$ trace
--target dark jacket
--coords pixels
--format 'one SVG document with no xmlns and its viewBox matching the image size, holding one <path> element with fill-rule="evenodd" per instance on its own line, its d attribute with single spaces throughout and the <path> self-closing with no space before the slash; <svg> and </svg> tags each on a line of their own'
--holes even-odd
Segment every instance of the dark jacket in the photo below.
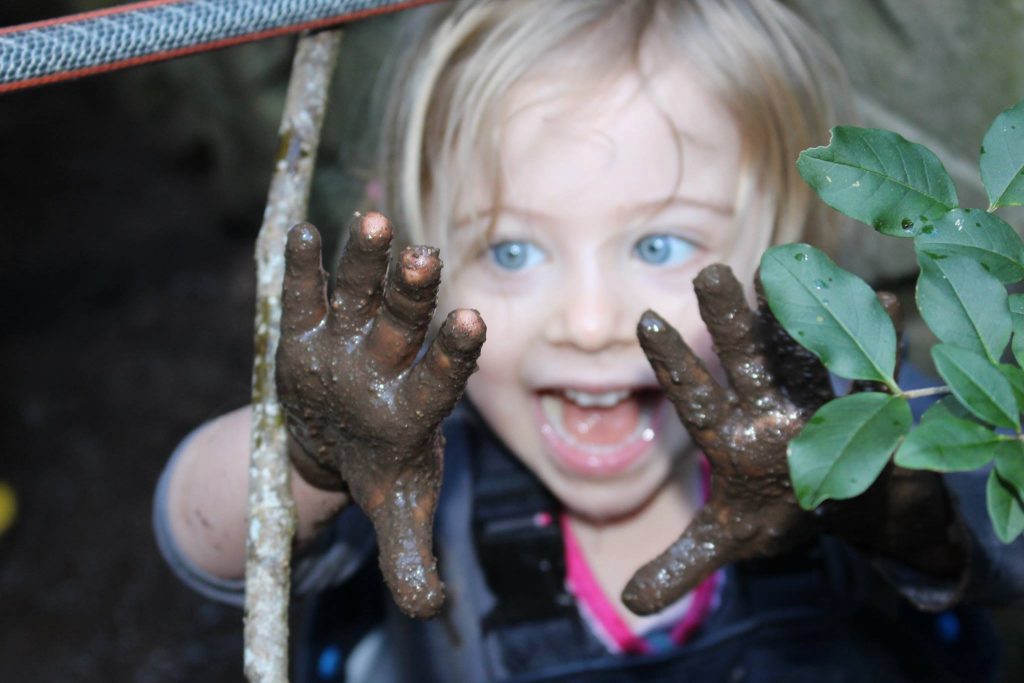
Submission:
<svg viewBox="0 0 1024 683">
<path fill-rule="evenodd" d="M 767 561 L 741 562 L 727 568 L 718 604 L 688 644 L 665 654 L 620 656 L 609 654 L 582 621 L 564 583 L 564 552 L 558 524 L 539 527 L 532 523 L 538 513 L 558 514 L 557 502 L 465 406 L 445 422 L 446 462 L 435 544 L 449 599 L 441 617 L 421 623 L 397 614 L 382 585 L 375 563 L 368 563 L 350 582 L 321 594 L 312 607 L 305 634 L 300 681 L 342 681 L 342 667 L 324 667 L 324 656 L 333 652 L 333 661 L 362 655 L 356 642 L 367 633 L 382 646 L 371 668 L 373 681 L 468 681 L 650 682 L 687 681 L 987 681 L 996 678 L 996 639 L 985 614 L 977 608 L 962 608 L 936 615 L 917 612 L 899 592 L 953 590 L 896 568 L 880 572 L 835 538 L 824 537 L 793 554 Z M 321 550 L 333 547 L 336 539 L 372 538 L 367 521 L 353 509 L 344 514 L 330 536 L 322 540 Z M 967 491 L 980 486 L 978 477 L 960 479 Z M 974 569 L 991 574 L 987 559 Z M 981 501 L 981 522 L 988 524 Z"/>
</svg>

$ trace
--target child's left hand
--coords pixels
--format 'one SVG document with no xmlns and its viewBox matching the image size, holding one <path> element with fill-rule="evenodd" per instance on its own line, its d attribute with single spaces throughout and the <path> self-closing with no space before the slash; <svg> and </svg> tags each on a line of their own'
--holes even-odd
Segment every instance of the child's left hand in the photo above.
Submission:
<svg viewBox="0 0 1024 683">
<path fill-rule="evenodd" d="M 675 330 L 651 310 L 644 314 L 638 326 L 639 342 L 685 426 L 709 460 L 713 481 L 711 496 L 675 544 L 636 573 L 623 592 L 623 602 L 637 614 L 653 613 L 679 598 L 711 572 L 735 560 L 775 555 L 803 543 L 814 533 L 806 512 L 799 507 L 790 483 L 786 456 L 787 445 L 822 401 L 820 393 L 811 390 L 793 398 L 782 393 L 771 371 L 756 317 L 746 303 L 744 291 L 728 267 L 718 264 L 703 269 L 694 282 L 700 310 L 732 388 L 723 388 Z M 828 382 L 828 373 L 819 378 L 802 378 L 805 387 L 814 386 L 813 380 Z"/>
<path fill-rule="evenodd" d="M 673 328 L 653 312 L 646 312 L 638 326 L 639 341 L 688 432 L 710 461 L 713 481 L 711 497 L 671 548 L 638 570 L 623 591 L 622 602 L 639 615 L 656 612 L 679 598 L 715 570 L 736 560 L 775 556 L 798 547 L 824 529 L 840 535 L 870 553 L 883 555 L 930 573 L 956 577 L 966 567 L 966 533 L 937 474 L 892 467 L 860 498 L 830 503 L 813 513 L 800 508 L 791 486 L 786 455 L 788 442 L 798 434 L 817 408 L 833 397 L 828 372 L 815 356 L 797 344 L 778 324 L 762 299 L 758 316 L 748 308 L 742 287 L 727 266 L 716 264 L 703 269 L 694 282 L 699 306 L 731 388 L 723 388 Z M 895 298 L 881 299 L 890 317 L 896 317 Z"/>
</svg>

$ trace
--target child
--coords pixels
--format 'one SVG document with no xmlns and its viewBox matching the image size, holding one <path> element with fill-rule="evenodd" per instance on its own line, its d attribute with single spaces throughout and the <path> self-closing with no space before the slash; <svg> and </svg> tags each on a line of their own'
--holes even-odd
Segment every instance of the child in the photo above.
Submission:
<svg viewBox="0 0 1024 683">
<path fill-rule="evenodd" d="M 445 618 L 415 622 L 393 614 L 349 659 L 375 661 L 369 680 L 683 680 L 909 680 L 931 675 L 951 652 L 973 681 L 991 675 L 966 626 L 936 652 L 932 621 L 902 609 L 849 547 L 819 536 L 812 516 L 796 509 L 785 473 L 785 443 L 803 425 L 815 387 L 775 389 L 738 280 L 750 283 L 764 248 L 800 238 L 826 244 L 834 230 L 794 169 L 798 151 L 827 141 L 827 128 L 842 113 L 842 77 L 831 53 L 799 19 L 774 0 L 474 0 L 411 11 L 407 49 L 385 126 L 382 171 L 387 211 L 412 242 L 438 246 L 448 265 L 442 285 L 437 250 L 408 248 L 385 271 L 392 224 L 373 212 L 355 221 L 328 307 L 317 232 L 307 225 L 290 232 L 277 383 L 288 421 L 301 546 L 293 575 L 298 591 L 319 590 L 358 575 L 375 542 L 368 523 L 347 503 L 355 501 L 372 523 L 387 584 L 404 613 Z M 155 508 L 160 545 L 179 574 L 209 596 L 239 602 L 244 559 L 249 413 L 247 407 L 206 424 L 179 446 L 160 483 Z M 871 554 L 897 561 L 887 573 L 921 604 L 938 607 L 966 577 L 967 536 L 938 478 L 894 475 L 866 505 L 852 503 L 829 529 Z M 887 517 L 892 487 L 905 485 L 904 512 L 929 510 L 907 535 Z M 435 300 L 449 316 L 418 363 Z M 446 448 L 437 428 L 466 387 L 466 399 L 445 422 Z"/>
</svg>

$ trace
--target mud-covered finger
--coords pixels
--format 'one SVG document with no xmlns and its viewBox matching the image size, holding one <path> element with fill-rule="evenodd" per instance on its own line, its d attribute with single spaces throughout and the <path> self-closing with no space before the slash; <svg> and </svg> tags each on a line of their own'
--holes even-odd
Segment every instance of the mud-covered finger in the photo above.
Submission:
<svg viewBox="0 0 1024 683">
<path fill-rule="evenodd" d="M 834 397 L 829 372 L 814 353 L 800 345 L 782 326 L 771 311 L 758 275 L 755 280 L 755 287 L 758 303 L 758 316 L 769 364 L 777 381 L 791 402 L 800 408 L 812 412 Z"/>
<path fill-rule="evenodd" d="M 424 246 L 406 247 L 390 267 L 383 294 L 383 304 L 378 310 L 368 337 L 367 350 L 380 363 L 391 368 L 404 368 L 414 359 L 424 339 L 434 311 L 442 265 L 436 249 Z"/>
<path fill-rule="evenodd" d="M 701 446 L 705 447 L 714 429 L 720 425 L 725 418 L 732 400 L 730 393 L 719 385 L 702 361 L 682 339 L 678 332 L 654 311 L 647 310 L 642 316 L 638 324 L 637 332 L 640 344 L 658 379 L 688 430 Z"/>
<path fill-rule="evenodd" d="M 622 601 L 630 610 L 639 615 L 648 615 L 665 608 L 699 585 L 702 580 L 734 560 L 733 545 L 719 538 L 713 509 L 706 507 L 698 513 L 679 539 L 663 553 L 640 568 L 628 582 L 622 594 Z"/>
<path fill-rule="evenodd" d="M 350 226 L 349 235 L 338 264 L 334 288 L 331 298 L 331 305 L 343 326 L 352 329 L 361 327 L 369 321 L 377 310 L 388 261 L 388 256 L 393 230 L 388 220 L 381 213 L 371 212 L 364 215 L 357 215 Z"/>
<path fill-rule="evenodd" d="M 778 397 L 773 377 L 765 356 L 763 343 L 759 335 L 758 320 L 748 305 L 744 290 L 728 266 L 721 264 L 714 264 L 703 268 L 693 282 L 701 315 L 711 336 L 717 354 L 733 389 L 743 404 L 757 410 L 774 408 Z"/>
<path fill-rule="evenodd" d="M 883 309 L 889 317 L 894 326 L 896 334 L 896 360 L 894 370 L 894 378 L 898 381 L 901 365 L 901 354 L 904 326 L 904 317 L 902 307 L 897 297 L 893 293 L 883 290 L 876 292 L 876 296 Z M 855 393 L 875 391 L 889 394 L 889 388 L 882 383 L 865 380 L 855 380 L 850 386 L 850 394 Z"/>
<path fill-rule="evenodd" d="M 437 614 L 445 599 L 444 586 L 437 572 L 437 561 L 433 553 L 433 522 L 438 498 L 440 466 L 428 471 L 403 473 L 388 489 L 379 505 L 365 510 L 373 523 L 379 550 L 379 564 L 384 578 L 398 607 L 410 617 L 428 618 Z M 438 451 L 443 447 L 443 442 L 438 442 Z"/>
<path fill-rule="evenodd" d="M 458 309 L 449 314 L 421 361 L 412 369 L 403 390 L 404 399 L 415 408 L 417 415 L 428 425 L 434 425 L 449 414 L 463 394 L 467 380 L 477 367 L 476 362 L 486 337 L 486 327 L 479 313 L 471 309 Z"/>
<path fill-rule="evenodd" d="M 315 227 L 308 223 L 299 223 L 292 227 L 287 234 L 285 254 L 285 268 L 282 291 L 281 327 L 284 333 L 290 335 L 300 334 L 314 327 L 322 321 L 327 312 L 326 278 L 321 259 L 321 238 Z"/>
</svg>

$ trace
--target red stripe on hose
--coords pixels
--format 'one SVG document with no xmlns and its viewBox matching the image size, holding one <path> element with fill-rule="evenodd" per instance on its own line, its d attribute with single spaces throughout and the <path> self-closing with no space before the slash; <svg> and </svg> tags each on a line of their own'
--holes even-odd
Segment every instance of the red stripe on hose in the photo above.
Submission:
<svg viewBox="0 0 1024 683">
<path fill-rule="evenodd" d="M 409 0 L 409 1 L 364 10 L 350 14 L 339 15 L 309 22 L 279 27 L 267 30 L 161 52 L 144 55 L 76 70 L 66 71 L 0 85 L 0 94 L 131 67 L 191 55 L 296 32 L 325 28 L 361 19 L 427 4 L 438 2 L 440 0 Z M 139 3 L 135 5 L 150 4 L 168 4 L 184 0 L 154 0 L 149 3 Z"/>
<path fill-rule="evenodd" d="M 0 28 L 0 35 L 48 27 L 67 23 L 91 20 L 105 16 L 141 10 L 163 5 L 177 4 L 194 0 L 145 0 L 140 2 L 132 3 L 44 20 L 7 27 Z"/>
</svg>

